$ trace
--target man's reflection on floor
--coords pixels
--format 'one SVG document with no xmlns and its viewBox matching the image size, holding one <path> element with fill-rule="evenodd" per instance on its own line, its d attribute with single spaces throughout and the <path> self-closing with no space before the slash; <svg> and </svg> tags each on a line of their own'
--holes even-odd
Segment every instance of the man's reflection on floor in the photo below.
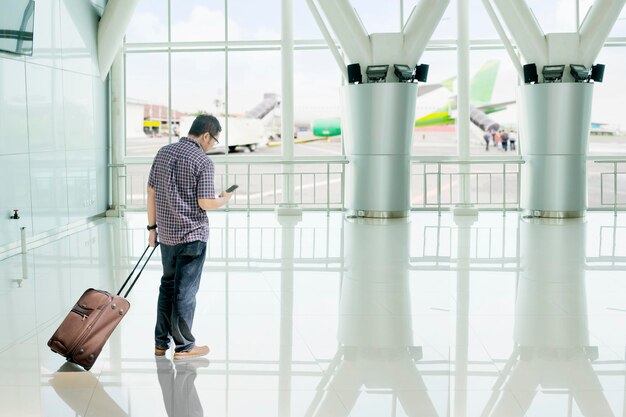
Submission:
<svg viewBox="0 0 626 417">
<path fill-rule="evenodd" d="M 521 224 L 521 275 L 517 285 L 514 335 L 515 349 L 494 388 L 494 394 L 482 416 L 509 417 L 522 416 L 532 405 L 539 390 L 551 390 L 554 395 L 560 393 L 570 396 L 585 417 L 597 417 L 614 416 L 605 397 L 599 380 L 591 364 L 598 357 L 598 348 L 589 345 L 585 279 L 585 223 L 581 220 L 552 220 L 524 219 Z M 513 405 L 517 401 L 523 411 Z"/>
<path fill-rule="evenodd" d="M 381 220 L 347 219 L 344 225 L 346 248 L 345 259 L 347 272 L 342 281 L 338 333 L 338 350 L 318 388 L 318 393 L 309 408 L 306 416 L 327 417 L 339 417 L 338 410 L 345 410 L 342 414 L 348 416 L 358 400 L 363 388 L 397 399 L 408 416 L 433 417 L 438 415 L 428 394 L 427 388 L 415 364 L 422 356 L 421 347 L 413 346 L 409 280 L 409 243 L 410 225 L 407 220 Z"/>
<path fill-rule="evenodd" d="M 209 365 L 209 360 L 205 358 L 198 358 L 191 360 L 172 363 L 171 360 L 165 357 L 155 357 L 157 369 L 158 379 L 161 389 L 166 410 L 168 417 L 200 417 L 204 415 L 203 409 L 195 386 L 195 382 L 198 369 Z"/>
</svg>

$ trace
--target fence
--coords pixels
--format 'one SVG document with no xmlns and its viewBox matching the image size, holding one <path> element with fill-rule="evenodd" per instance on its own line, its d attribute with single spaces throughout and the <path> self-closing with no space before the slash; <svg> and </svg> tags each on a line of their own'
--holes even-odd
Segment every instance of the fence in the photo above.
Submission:
<svg viewBox="0 0 626 417">
<path fill-rule="evenodd" d="M 518 210 L 520 202 L 520 166 L 524 162 L 520 160 L 494 161 L 487 160 L 465 161 L 420 161 L 416 160 L 412 162 L 411 175 L 411 194 L 412 210 L 440 210 L 465 202 L 461 200 L 464 193 L 469 197 L 469 203 L 479 208 L 484 209 Z"/>
<path fill-rule="evenodd" d="M 608 165 L 613 170 L 609 172 L 602 172 L 599 174 L 600 196 L 600 209 L 605 209 L 611 206 L 615 214 L 619 209 L 623 209 L 626 204 L 626 191 L 623 186 L 621 189 L 618 185 L 623 184 L 626 179 L 626 171 L 623 170 L 626 163 L 624 159 L 618 160 L 614 159 L 612 160 L 597 160 L 593 162 L 602 166 Z"/>
<path fill-rule="evenodd" d="M 215 162 L 216 170 L 215 188 L 217 193 L 233 184 L 240 184 L 240 191 L 235 193 L 225 209 L 230 210 L 271 210 L 283 201 L 284 184 L 289 180 L 293 181 L 295 193 L 295 203 L 307 210 L 344 210 L 344 204 L 345 160 L 328 161 L 304 160 L 289 162 L 273 160 L 269 161 L 243 161 Z M 150 165 L 144 162 L 127 164 L 126 172 L 120 175 L 125 178 L 126 190 L 126 210 L 145 210 L 147 205 L 146 187 Z"/>
<path fill-rule="evenodd" d="M 345 204 L 345 165 L 348 161 L 341 159 L 327 160 L 297 160 L 288 162 L 280 160 L 246 161 L 216 161 L 216 193 L 235 182 L 241 186 L 224 210 L 271 210 L 284 201 L 283 185 L 288 179 L 294 183 L 295 203 L 307 210 L 343 211 Z M 465 161 L 438 159 L 414 158 L 411 163 L 411 210 L 432 210 L 441 211 L 465 202 L 464 197 L 472 205 L 482 210 L 516 211 L 520 209 L 521 178 L 521 165 L 525 162 L 520 159 L 475 160 Z M 588 210 L 626 210 L 626 160 L 588 158 Z M 126 209 L 133 211 L 145 210 L 147 201 L 146 186 L 151 161 L 136 161 L 114 170 L 126 186 L 125 201 Z"/>
</svg>

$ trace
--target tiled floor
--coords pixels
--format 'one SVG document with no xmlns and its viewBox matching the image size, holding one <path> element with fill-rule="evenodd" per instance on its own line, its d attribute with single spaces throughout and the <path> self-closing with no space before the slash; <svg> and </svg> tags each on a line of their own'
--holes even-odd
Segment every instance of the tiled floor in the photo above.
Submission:
<svg viewBox="0 0 626 417">
<path fill-rule="evenodd" d="M 28 252 L 23 271 L 21 254 L 0 262 L 0 416 L 171 417 L 202 416 L 255 417 L 351 416 L 355 417 L 430 416 L 481 417 L 624 416 L 626 396 L 626 216 L 591 212 L 583 221 L 544 221 L 522 218 L 516 214 L 483 213 L 476 219 L 454 219 L 448 214 L 414 213 L 409 220 L 388 222 L 345 219 L 341 214 L 305 213 L 302 219 L 278 218 L 272 213 L 212 213 L 209 251 L 198 299 L 194 331 L 199 343 L 208 343 L 212 350 L 207 360 L 180 364 L 152 356 L 155 309 L 160 273 L 158 251 L 130 297 L 132 308 L 90 372 L 81 371 L 47 349 L 46 342 L 77 297 L 88 287 L 116 290 L 145 247 L 145 214 L 133 214 L 124 219 L 102 219 L 90 228 Z"/>
</svg>

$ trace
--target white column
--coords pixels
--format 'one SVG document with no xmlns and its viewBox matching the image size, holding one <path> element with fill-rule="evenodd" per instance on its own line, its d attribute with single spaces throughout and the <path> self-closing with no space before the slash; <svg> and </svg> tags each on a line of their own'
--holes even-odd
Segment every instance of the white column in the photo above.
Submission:
<svg viewBox="0 0 626 417">
<path fill-rule="evenodd" d="M 458 0 L 457 5 L 458 9 L 457 26 L 458 33 L 457 48 L 458 83 L 457 90 L 457 126 L 458 154 L 459 158 L 465 160 L 470 157 L 469 140 L 470 107 L 469 98 L 470 91 L 469 70 L 469 50 L 470 46 L 469 39 L 469 7 L 468 0 Z M 470 201 L 463 198 L 464 204 Z"/>
<path fill-rule="evenodd" d="M 469 37 L 469 0 L 458 0 L 457 7 L 458 7 L 457 26 L 458 36 L 457 45 L 458 85 L 457 88 L 457 126 L 458 156 L 460 160 L 468 160 L 470 157 L 469 138 L 470 120 L 470 106 L 469 99 L 470 91 L 469 68 L 469 50 L 470 46 Z M 477 210 L 470 207 L 470 179 L 469 175 L 470 169 L 469 165 L 460 165 L 460 178 L 459 197 L 461 204 L 454 209 L 454 215 L 477 215 Z"/>
<path fill-rule="evenodd" d="M 282 72 L 281 76 L 282 84 L 282 100 L 281 104 L 282 120 L 281 134 L 282 150 L 282 158 L 284 162 L 292 161 L 294 157 L 294 116 L 293 107 L 294 103 L 293 72 L 293 52 L 294 48 L 293 35 L 293 0 L 281 0 L 282 12 L 282 37 L 281 50 Z M 293 175 L 294 169 L 292 164 L 286 163 L 283 167 L 283 179 L 282 183 L 283 191 L 283 202 L 277 209 L 278 215 L 298 215 L 302 212 L 295 204 L 294 179 Z"/>
<path fill-rule="evenodd" d="M 125 139 L 125 117 L 124 52 L 120 50 L 115 59 L 111 68 L 110 81 L 111 86 L 110 93 L 110 115 L 111 121 L 110 125 L 111 145 L 111 164 L 115 166 L 111 170 L 112 208 L 106 212 L 106 216 L 122 216 L 121 207 L 125 207 L 125 180 L 122 176 L 125 168 L 120 166 L 124 161 Z"/>
</svg>

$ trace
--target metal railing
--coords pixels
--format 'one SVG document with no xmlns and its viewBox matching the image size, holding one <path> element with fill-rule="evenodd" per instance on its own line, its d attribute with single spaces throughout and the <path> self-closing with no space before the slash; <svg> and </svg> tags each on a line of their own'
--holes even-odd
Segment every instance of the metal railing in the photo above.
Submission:
<svg viewBox="0 0 626 417">
<path fill-rule="evenodd" d="M 520 181 L 521 171 L 520 166 L 525 162 L 519 159 L 503 160 L 475 160 L 469 161 L 447 160 L 415 160 L 411 161 L 411 204 L 413 210 L 435 210 L 439 211 L 455 205 L 468 203 L 482 209 L 511 210 L 520 210 Z M 469 196 L 469 201 L 463 201 L 462 197 L 464 193 Z"/>
<path fill-rule="evenodd" d="M 233 184 L 238 184 L 240 187 L 224 210 L 272 210 L 282 202 L 286 182 L 289 178 L 294 185 L 295 204 L 307 210 L 343 211 L 344 205 L 345 159 L 336 160 L 300 160 L 290 161 L 274 160 L 252 161 L 214 161 L 216 169 L 215 180 L 216 194 Z M 126 171 L 123 175 L 126 187 L 125 200 L 126 210 L 133 211 L 146 210 L 147 198 L 146 188 L 151 162 L 139 160 L 126 163 Z M 294 172 L 284 172 L 283 168 L 291 164 Z"/>
<path fill-rule="evenodd" d="M 612 167 L 612 172 L 604 172 L 600 173 L 600 204 L 602 208 L 607 207 L 612 207 L 615 215 L 617 211 L 626 209 L 626 190 L 623 186 L 621 190 L 617 184 L 626 184 L 626 159 L 604 159 L 602 160 L 594 160 L 594 164 L 604 164 Z M 622 198 L 620 201 L 620 195 Z"/>
<path fill-rule="evenodd" d="M 235 182 L 241 186 L 224 210 L 272 210 L 283 201 L 283 184 L 289 179 L 294 184 L 296 204 L 307 210 L 341 211 L 345 206 L 345 165 L 349 162 L 343 158 L 327 159 L 284 161 L 279 159 L 249 160 L 215 160 L 216 170 L 216 193 Z M 522 159 L 471 160 L 462 161 L 440 157 L 414 157 L 411 162 L 411 210 L 432 210 L 440 212 L 456 205 L 468 203 L 482 210 L 516 211 L 520 209 L 521 197 L 521 171 Z M 604 159 L 597 157 L 588 157 L 588 182 L 589 210 L 614 211 L 626 210 L 626 159 Z M 127 210 L 134 211 L 145 210 L 147 200 L 146 187 L 151 160 L 144 158 L 135 158 L 124 165 L 111 166 L 113 174 L 124 185 L 116 189 L 120 190 L 120 198 Z M 294 172 L 285 173 L 284 168 L 290 164 Z"/>
</svg>

